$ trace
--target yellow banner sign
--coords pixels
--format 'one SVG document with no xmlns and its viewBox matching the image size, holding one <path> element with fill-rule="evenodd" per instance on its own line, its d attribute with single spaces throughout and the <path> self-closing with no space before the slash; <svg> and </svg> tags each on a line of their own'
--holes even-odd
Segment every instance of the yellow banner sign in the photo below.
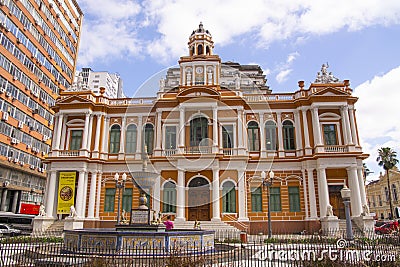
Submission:
<svg viewBox="0 0 400 267">
<path fill-rule="evenodd" d="M 69 214 L 70 212 L 70 207 L 75 204 L 74 203 L 75 188 L 76 172 L 60 172 L 59 175 L 58 197 L 57 214 Z"/>
</svg>

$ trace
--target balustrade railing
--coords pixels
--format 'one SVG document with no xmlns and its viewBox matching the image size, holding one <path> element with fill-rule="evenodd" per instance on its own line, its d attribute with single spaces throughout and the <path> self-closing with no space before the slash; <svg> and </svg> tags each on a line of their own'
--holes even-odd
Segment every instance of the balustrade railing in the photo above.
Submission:
<svg viewBox="0 0 400 267">
<path fill-rule="evenodd" d="M 63 151 L 59 151 L 59 156 L 68 157 L 78 157 L 80 153 L 79 150 L 65 150 Z"/>
<path fill-rule="evenodd" d="M 335 153 L 348 152 L 348 148 L 347 146 L 339 145 L 332 145 L 328 146 L 325 146 L 324 148 L 324 152 L 331 153 Z"/>
<path fill-rule="evenodd" d="M 212 153 L 212 147 L 210 146 L 188 146 L 190 147 L 185 147 L 185 153 L 188 154 L 208 154 Z"/>
</svg>

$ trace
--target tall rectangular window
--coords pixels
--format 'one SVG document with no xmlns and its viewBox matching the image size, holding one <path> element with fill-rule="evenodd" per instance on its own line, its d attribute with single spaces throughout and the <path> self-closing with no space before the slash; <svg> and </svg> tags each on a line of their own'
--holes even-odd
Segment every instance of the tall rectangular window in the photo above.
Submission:
<svg viewBox="0 0 400 267">
<path fill-rule="evenodd" d="M 122 197 L 122 209 L 126 211 L 126 212 L 130 212 L 132 208 L 132 188 L 125 188 Z"/>
<path fill-rule="evenodd" d="M 233 125 L 224 125 L 222 128 L 222 136 L 223 148 L 233 148 Z"/>
<path fill-rule="evenodd" d="M 326 145 L 335 145 L 339 144 L 337 142 L 336 129 L 336 125 L 334 124 L 324 124 L 323 126 L 324 136 L 324 140 Z"/>
<path fill-rule="evenodd" d="M 105 196 L 104 209 L 105 212 L 114 212 L 114 208 L 115 198 L 116 189 L 114 188 L 107 188 L 105 192 Z"/>
<path fill-rule="evenodd" d="M 280 212 L 281 210 L 281 196 L 280 187 L 270 187 L 270 207 L 272 212 Z"/>
<path fill-rule="evenodd" d="M 71 133 L 70 146 L 70 150 L 77 150 L 81 149 L 82 138 L 83 132 L 82 130 L 72 130 Z"/>
<path fill-rule="evenodd" d="M 176 149 L 176 126 L 166 126 L 165 129 L 165 149 Z"/>
<path fill-rule="evenodd" d="M 252 188 L 251 195 L 252 211 L 255 212 L 261 212 L 262 210 L 262 192 L 261 187 L 257 187 L 259 188 Z"/>
<path fill-rule="evenodd" d="M 299 187 L 297 186 L 290 186 L 288 187 L 289 199 L 289 203 L 290 211 L 293 212 L 299 212 L 301 211 L 300 206 L 300 198 Z"/>
</svg>

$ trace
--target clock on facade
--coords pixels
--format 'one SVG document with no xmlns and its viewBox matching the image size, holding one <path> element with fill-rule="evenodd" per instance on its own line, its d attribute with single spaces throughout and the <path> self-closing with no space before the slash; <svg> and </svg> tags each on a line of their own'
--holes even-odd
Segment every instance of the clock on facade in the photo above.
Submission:
<svg viewBox="0 0 400 267">
<path fill-rule="evenodd" d="M 201 74 L 203 72 L 203 68 L 201 67 L 197 67 L 196 69 L 196 73 Z"/>
</svg>

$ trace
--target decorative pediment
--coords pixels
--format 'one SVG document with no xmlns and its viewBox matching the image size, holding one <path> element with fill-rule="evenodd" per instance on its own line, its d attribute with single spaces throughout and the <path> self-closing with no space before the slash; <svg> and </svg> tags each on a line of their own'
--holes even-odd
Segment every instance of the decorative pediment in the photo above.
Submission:
<svg viewBox="0 0 400 267">
<path fill-rule="evenodd" d="M 347 90 L 343 87 L 326 87 L 322 88 L 312 88 L 312 92 L 314 92 L 310 95 L 317 96 L 346 96 L 350 95 L 349 93 L 344 90 Z"/>
<path fill-rule="evenodd" d="M 91 101 L 85 98 L 81 97 L 77 95 L 70 95 L 72 96 L 68 96 L 61 99 L 57 100 L 57 104 L 79 104 L 88 103 L 92 103 Z"/>
</svg>

